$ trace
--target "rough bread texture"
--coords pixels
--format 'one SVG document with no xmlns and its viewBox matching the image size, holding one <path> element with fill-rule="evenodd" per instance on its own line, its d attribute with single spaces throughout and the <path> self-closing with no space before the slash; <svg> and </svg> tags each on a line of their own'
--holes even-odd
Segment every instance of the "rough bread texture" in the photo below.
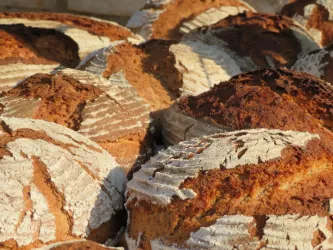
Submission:
<svg viewBox="0 0 333 250">
<path fill-rule="evenodd" d="M 292 68 L 293 70 L 305 72 L 315 76 L 319 78 L 332 84 L 333 82 L 333 45 L 330 45 L 330 46 L 317 50 L 310 52 L 304 55 L 299 58 L 298 59 Z"/>
<path fill-rule="evenodd" d="M 1 115 L 7 117 L 31 118 L 44 120 L 57 123 L 72 129 L 88 137 L 100 145 L 114 156 L 119 164 L 128 170 L 143 163 L 150 154 L 151 141 L 147 132 L 150 121 L 149 115 L 150 109 L 148 104 L 140 98 L 136 92 L 127 81 L 122 73 L 112 75 L 109 80 L 95 76 L 89 73 L 70 69 L 67 69 L 54 74 L 36 74 L 24 80 L 14 88 L 1 94 L 0 99 L 1 111 Z"/>
<path fill-rule="evenodd" d="M 246 12 L 234 16 L 230 16 L 212 25 L 197 29 L 186 35 L 183 40 L 188 40 L 201 41 L 208 45 L 221 47 L 230 52 L 230 56 L 237 64 L 243 73 L 256 69 L 272 67 L 291 67 L 295 62 L 301 53 L 306 53 L 319 48 L 319 46 L 308 33 L 290 18 L 272 14 L 255 13 L 251 12 Z"/>
<path fill-rule="evenodd" d="M 131 250 L 133 246 L 145 249 L 222 249 L 253 249 L 309 249 L 309 246 L 320 248 L 326 244 L 332 248 L 332 223 L 331 219 L 333 190 L 330 176 L 333 171 L 333 155 L 316 135 L 304 132 L 258 129 L 260 130 L 245 130 L 207 136 L 186 141 L 161 152 L 141 167 L 128 184 L 126 206 L 129 212 L 129 223 L 127 237 Z"/>
<path fill-rule="evenodd" d="M 281 14 L 291 17 L 305 27 L 311 35 L 315 38 L 317 42 L 323 46 L 330 45 L 333 41 L 333 2 L 330 0 L 297 0 L 293 2 L 284 6 L 285 7 L 281 10 Z"/>
<path fill-rule="evenodd" d="M 215 86 L 209 91 L 197 96 L 184 96 L 166 112 L 163 124 L 163 135 L 166 143 L 173 144 L 196 137 L 218 131 L 224 131 L 259 128 L 305 131 L 318 134 L 328 144 L 332 144 L 333 120 L 333 87 L 328 83 L 308 74 L 280 68 L 282 69 L 266 69 L 242 74 L 234 77 L 228 81 Z"/>
<path fill-rule="evenodd" d="M 29 119 L 1 117 L 0 136 L 0 173 L 1 177 L 0 194 L 1 198 L 0 207 L 1 214 L 0 221 L 0 247 L 7 249 L 29 249 L 60 241 L 88 238 L 99 242 L 103 242 L 118 235 L 122 226 L 124 193 L 126 185 L 126 180 L 124 172 L 119 166 L 111 155 L 94 142 L 72 130 L 56 124 L 44 121 Z"/>
<path fill-rule="evenodd" d="M 189 0 L 174 0 L 172 1 L 149 1 L 141 10 L 134 13 L 126 26 L 137 32 L 146 39 L 164 39 L 179 40 L 186 33 L 190 30 L 205 25 L 209 25 L 227 16 L 237 14 L 247 10 L 250 11 L 255 10 L 244 2 L 240 0 Z"/>
<path fill-rule="evenodd" d="M 103 245 L 97 243 L 92 241 L 86 240 L 76 240 L 72 241 L 68 241 L 55 243 L 47 246 L 45 246 L 34 250 L 124 250 L 123 248 L 119 247 L 110 247 Z"/>
</svg>

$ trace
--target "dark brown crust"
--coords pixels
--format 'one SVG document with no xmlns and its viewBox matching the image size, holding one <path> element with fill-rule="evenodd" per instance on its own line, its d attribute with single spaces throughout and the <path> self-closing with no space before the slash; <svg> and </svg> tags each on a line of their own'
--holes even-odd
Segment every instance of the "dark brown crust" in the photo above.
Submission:
<svg viewBox="0 0 333 250">
<path fill-rule="evenodd" d="M 214 35 L 227 43 L 229 48 L 239 56 L 244 57 L 249 57 L 261 68 L 266 68 L 270 67 L 267 61 L 266 56 L 270 57 L 273 61 L 276 67 L 291 67 L 296 61 L 301 49 L 300 43 L 295 36 L 291 27 L 296 27 L 292 20 L 287 17 L 280 16 L 280 15 L 246 12 L 234 16 L 230 16 L 210 26 L 201 28 L 192 32 L 200 32 L 204 33 L 208 31 L 213 31 Z"/>
<path fill-rule="evenodd" d="M 313 13 L 310 17 L 308 22 L 305 29 L 309 29 L 313 28 L 322 31 L 322 40 L 321 42 L 323 46 L 327 46 L 333 42 L 333 22 L 329 20 L 329 13 L 327 9 L 323 6 L 316 3 L 316 0 L 298 0 L 289 4 L 288 4 L 283 7 L 280 13 L 286 16 L 292 17 L 297 14 L 298 15 L 304 16 L 304 8 L 310 4 L 314 4 L 315 8 Z"/>
<path fill-rule="evenodd" d="M 103 76 L 107 78 L 112 74 L 123 70 L 128 81 L 138 92 L 140 96 L 149 103 L 154 111 L 167 108 L 171 105 L 178 96 L 178 91 L 182 84 L 182 79 L 181 75 L 175 66 L 176 61 L 174 55 L 169 51 L 169 47 L 176 42 L 171 41 L 157 40 L 151 40 L 140 45 L 133 45 L 126 42 L 118 46 L 115 53 L 110 54 L 107 60 L 107 66 Z"/>
<path fill-rule="evenodd" d="M 0 95 L 2 97 L 7 96 L 28 98 L 40 98 L 41 102 L 38 108 L 34 113 L 33 118 L 57 123 L 78 131 L 81 121 L 81 112 L 87 101 L 92 100 L 104 92 L 94 86 L 87 84 L 83 84 L 74 79 L 69 77 L 66 75 L 60 73 L 55 75 L 45 74 L 36 74 L 26 79 L 16 87 Z"/>
<path fill-rule="evenodd" d="M 68 67 L 76 67 L 80 61 L 78 53 L 78 46 L 76 42 L 69 37 L 62 33 L 52 29 L 48 29 L 27 27 L 21 24 L 16 24 L 14 25 L 0 25 L 0 65 L 5 65 L 11 63 L 40 64 L 50 64 L 54 63 L 61 64 Z"/>
<path fill-rule="evenodd" d="M 201 227 L 209 226 L 224 215 L 232 215 L 241 214 L 251 216 L 281 215 L 292 214 L 329 216 L 329 199 L 333 197 L 332 181 L 330 177 L 333 172 L 333 157 L 321 144 L 320 140 L 315 139 L 309 142 L 305 149 L 288 147 L 282 151 L 282 158 L 254 165 L 247 165 L 228 170 L 224 169 L 205 171 L 200 173 L 197 178 L 188 179 L 182 184 L 181 188 L 191 189 L 197 194 L 195 198 L 184 201 L 176 198 L 167 206 L 161 206 L 143 201 L 132 200 L 125 205 L 130 210 L 129 217 L 130 221 L 129 230 L 129 236 L 137 240 L 140 235 L 142 249 L 150 249 L 150 239 L 162 238 L 169 244 L 183 245 L 186 240 L 190 237 L 190 233 L 196 231 Z M 260 227 L 254 234 L 260 238 Z M 158 222 L 159 227 L 154 226 Z"/>
<path fill-rule="evenodd" d="M 95 35 L 102 36 L 106 36 L 110 38 L 110 41 L 121 40 L 125 39 L 134 35 L 130 31 L 121 26 L 116 25 L 106 22 L 95 20 L 88 17 L 74 15 L 62 13 L 37 12 L 36 12 L 4 12 L 0 14 L 0 18 L 23 18 L 31 20 L 45 20 L 61 22 L 61 23 L 85 30 Z"/>
<path fill-rule="evenodd" d="M 194 0 L 174 0 L 167 4 L 157 7 L 155 6 L 156 9 L 161 9 L 165 10 L 152 25 L 153 33 L 151 38 L 155 38 L 177 40 L 181 39 L 182 35 L 180 32 L 180 28 L 183 23 L 192 19 L 199 14 L 209 9 L 214 7 L 225 6 L 240 6 L 245 7 L 247 6 L 237 0 Z M 150 5 L 143 7 L 148 9 L 154 6 Z"/>
<path fill-rule="evenodd" d="M 332 87 L 329 87 L 326 83 L 315 77 L 308 74 L 280 68 L 281 69 L 269 69 L 245 73 L 234 77 L 228 81 L 215 86 L 209 91 L 197 96 L 188 96 L 179 100 L 178 106 L 190 116 L 196 118 L 205 118 L 217 123 L 235 130 L 258 128 L 279 129 L 286 130 L 307 131 L 320 134 L 325 142 L 333 146 L 332 135 L 329 131 L 333 132 L 333 96 Z"/>
</svg>

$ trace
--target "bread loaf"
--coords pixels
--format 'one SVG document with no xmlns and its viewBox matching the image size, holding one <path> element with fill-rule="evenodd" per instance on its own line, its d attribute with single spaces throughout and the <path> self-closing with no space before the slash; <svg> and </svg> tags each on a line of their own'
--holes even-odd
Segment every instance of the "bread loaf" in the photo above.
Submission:
<svg viewBox="0 0 333 250">
<path fill-rule="evenodd" d="M 73 241 L 68 241 L 55 243 L 50 245 L 46 246 L 36 249 L 37 250 L 124 250 L 123 248 L 119 247 L 108 247 L 104 245 L 99 244 L 95 242 L 87 240 L 75 240 Z"/>
<path fill-rule="evenodd" d="M 318 134 L 329 144 L 332 140 L 333 124 L 333 86 L 315 77 L 308 74 L 280 68 L 281 69 L 266 69 L 242 74 L 234 77 L 228 81 L 215 86 L 211 90 L 196 96 L 184 96 L 165 113 L 163 124 L 163 134 L 165 142 L 172 145 L 184 140 L 221 131 L 225 131 L 260 128 L 305 131 Z"/>
<path fill-rule="evenodd" d="M 333 2 L 329 0 L 306 0 L 308 1 L 301 0 L 297 0 L 289 4 L 285 5 L 281 11 L 281 14 L 291 17 L 305 27 L 309 32 L 313 36 L 317 42 L 323 46 L 329 46 L 333 41 Z"/>
<path fill-rule="evenodd" d="M 258 130 L 244 130 L 207 136 L 186 141 L 171 147 L 155 156 L 137 172 L 128 184 L 126 206 L 129 213 L 129 222 L 127 234 L 129 249 L 190 249 L 332 249 L 332 182 L 330 177 L 333 170 L 332 154 L 321 142 L 318 135 L 302 132 L 260 129 Z"/>
<path fill-rule="evenodd" d="M 86 238 L 100 242 L 119 237 L 123 224 L 123 203 L 126 180 L 124 172 L 119 166 L 111 155 L 94 142 L 74 131 L 54 123 L 38 120 L 1 117 L 0 127 L 1 133 L 0 147 L 1 151 L 0 168 L 1 181 L 0 190 L 1 201 L 0 206 L 1 215 L 0 220 L 0 247 L 7 249 L 29 249 L 39 247 L 59 241 L 71 240 Z"/>
<path fill-rule="evenodd" d="M 333 49 L 333 45 L 330 45 L 330 46 L 310 52 L 304 55 L 299 58 L 298 59 L 292 68 L 293 70 L 305 72 L 313 75 L 323 80 L 332 84 L 333 82 L 333 76 L 332 72 L 333 66 L 333 57 L 332 59 L 333 53 L 332 54 Z"/>
<path fill-rule="evenodd" d="M 230 15 L 234 15 L 246 11 L 254 11 L 254 9 L 243 1 L 241 0 L 192 0 L 151 0 L 139 11 L 135 12 L 127 24 L 127 27 L 135 31 L 147 40 L 152 38 L 179 40 L 184 34 L 193 29 L 199 27 L 212 24 Z"/>
<path fill-rule="evenodd" d="M 32 74 L 39 72 L 44 73 L 48 73 L 61 65 L 68 67 L 76 67 L 80 60 L 78 53 L 78 47 L 75 41 L 71 38 L 58 31 L 51 29 L 37 28 L 27 27 L 22 24 L 17 24 L 13 25 L 0 25 L 0 91 L 6 90 L 14 86 L 18 81 L 22 80 Z"/>
<path fill-rule="evenodd" d="M 89 73 L 70 69 L 65 70 L 52 74 L 36 74 L 24 80 L 14 88 L 0 95 L 1 115 L 7 117 L 31 118 L 44 120 L 57 123 L 72 129 L 86 136 L 96 142 L 113 155 L 119 164 L 124 167 L 127 171 L 133 167 L 139 166 L 144 162 L 151 152 L 151 140 L 148 132 L 150 121 L 149 115 L 150 109 L 148 104 L 138 96 L 136 92 L 127 81 L 122 72 L 112 75 L 109 80 L 95 76 Z"/>
</svg>

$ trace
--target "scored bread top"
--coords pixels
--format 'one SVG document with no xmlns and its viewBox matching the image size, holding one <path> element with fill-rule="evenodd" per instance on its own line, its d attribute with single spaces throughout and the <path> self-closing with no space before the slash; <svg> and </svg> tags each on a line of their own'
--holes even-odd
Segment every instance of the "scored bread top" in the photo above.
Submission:
<svg viewBox="0 0 333 250">
<path fill-rule="evenodd" d="M 70 69 L 65 70 L 52 74 L 36 74 L 24 80 L 14 88 L 0 95 L 1 115 L 7 117 L 31 118 L 44 120 L 57 123 L 77 131 L 93 140 L 109 151 L 124 167 L 129 167 L 136 161 L 138 157 L 146 157 L 150 150 L 150 142 L 147 134 L 150 122 L 150 108 L 148 104 L 138 96 L 136 92 L 127 81 L 123 74 L 120 72 L 111 76 L 109 80 L 93 75 L 89 73 Z M 123 154 L 119 151 L 121 147 L 125 147 L 128 154 Z"/>
<path fill-rule="evenodd" d="M 211 90 L 196 96 L 184 96 L 166 112 L 163 127 L 163 134 L 167 143 L 174 144 L 185 139 L 189 139 L 218 131 L 225 131 L 256 128 L 263 128 L 304 131 L 320 134 L 323 140 L 330 144 L 333 128 L 333 89 L 330 84 L 308 74 L 280 68 L 281 69 L 266 69 L 242 74 L 234 77 L 228 81 L 215 86 Z"/>
<path fill-rule="evenodd" d="M 296 60 L 299 54 L 306 53 L 319 48 L 319 46 L 307 32 L 290 18 L 278 15 L 261 13 L 246 12 L 234 16 L 230 16 L 212 25 L 200 28 L 191 32 L 185 36 L 183 40 L 189 40 L 201 41 L 212 46 L 216 44 L 229 50 L 243 73 L 257 68 L 278 67 L 284 66 L 291 67 Z"/>
<path fill-rule="evenodd" d="M 130 28 L 134 31 L 137 31 L 140 35 L 146 39 L 166 39 L 179 40 L 183 35 L 185 33 L 192 29 L 206 25 L 209 25 L 227 16 L 237 14 L 246 11 L 253 11 L 253 8 L 241 0 L 220 0 L 216 1 L 212 0 L 195 1 L 191 0 L 172 0 L 168 1 L 148 1 L 146 5 L 139 11 L 135 12 L 126 26 Z"/>
<path fill-rule="evenodd" d="M 0 222 L 0 244 L 11 249 L 17 249 L 24 246 L 29 249 L 53 242 L 88 237 L 101 242 L 116 236 L 121 226 L 120 218 L 123 207 L 123 196 L 126 184 L 125 174 L 111 155 L 94 142 L 74 131 L 53 123 L 39 120 L 1 117 L 1 147 L 0 173 L 1 177 L 0 194 L 3 200 L 0 204 L 1 215 Z"/>
<path fill-rule="evenodd" d="M 333 82 L 333 76 L 332 72 L 333 62 L 333 44 L 322 49 L 319 49 L 308 53 L 298 58 L 298 59 L 292 68 L 292 70 L 305 72 L 315 76 L 323 80 L 332 84 Z"/>
<path fill-rule="evenodd" d="M 288 246 L 301 248 L 302 244 L 316 246 L 333 234 L 331 226 L 324 232 L 326 224 L 332 223 L 330 218 L 333 193 L 330 175 L 333 171 L 332 153 L 329 152 L 317 135 L 302 132 L 260 129 L 238 131 L 201 137 L 180 143 L 165 150 L 156 155 L 137 172 L 128 184 L 126 206 L 129 211 L 128 239 L 135 245 L 144 249 L 160 249 L 155 247 L 162 244 L 169 246 L 175 245 L 183 249 L 200 246 L 204 249 L 225 245 L 243 249 L 258 249 L 260 245 L 269 248 L 277 243 L 277 249 Z M 293 225 L 312 231 L 303 237 L 287 234 L 293 231 Z M 314 234 L 319 219 L 318 227 L 325 233 Z M 276 242 L 277 232 L 285 232 L 278 237 L 281 242 Z M 291 222 L 305 216 L 297 225 Z M 309 219 L 310 226 L 301 222 Z M 280 225 L 281 229 L 277 228 L 274 224 Z M 156 226 L 158 220 L 160 225 Z"/>
<path fill-rule="evenodd" d="M 313 36 L 318 43 L 323 46 L 329 46 L 333 41 L 333 34 L 332 30 L 333 26 L 333 5 L 332 1 L 328 0 L 297 0 L 288 4 L 283 7 L 280 13 L 283 15 L 288 16 L 292 18 L 298 22 L 307 29 L 309 33 Z"/>
</svg>

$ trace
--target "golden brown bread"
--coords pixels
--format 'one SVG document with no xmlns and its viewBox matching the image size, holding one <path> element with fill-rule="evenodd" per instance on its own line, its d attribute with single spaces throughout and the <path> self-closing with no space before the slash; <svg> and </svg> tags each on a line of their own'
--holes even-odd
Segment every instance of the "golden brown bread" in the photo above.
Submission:
<svg viewBox="0 0 333 250">
<path fill-rule="evenodd" d="M 331 175 L 333 171 L 333 156 L 318 136 L 303 132 L 259 129 L 261 130 L 245 130 L 219 134 L 192 139 L 171 147 L 155 156 L 139 170 L 128 184 L 126 206 L 129 212 L 129 222 L 127 238 L 130 249 L 138 247 L 145 249 L 198 249 L 320 249 L 330 249 L 332 245 L 332 235 L 333 231 L 331 218 L 333 193 Z"/>
<path fill-rule="evenodd" d="M 150 122 L 150 107 L 145 101 L 141 99 L 133 88 L 128 83 L 125 77 L 121 73 L 113 75 L 110 80 L 97 77 L 89 73 L 80 71 L 67 69 L 57 73 L 51 74 L 36 74 L 26 79 L 14 88 L 1 94 L 0 99 L 2 116 L 39 119 L 57 123 L 72 129 L 88 137 L 96 142 L 112 154 L 121 165 L 128 171 L 133 167 L 137 167 L 145 161 L 151 152 L 151 139 L 148 131 Z"/>
<path fill-rule="evenodd" d="M 139 11 L 135 12 L 129 21 L 127 27 L 131 28 L 146 39 L 163 39 L 180 40 L 184 33 L 186 33 L 190 30 L 200 26 L 209 25 L 227 16 L 237 14 L 246 11 L 254 10 L 253 8 L 241 0 L 163 0 L 161 1 L 150 1 Z"/>
<path fill-rule="evenodd" d="M 108 240 L 116 240 L 122 233 L 125 221 L 123 204 L 126 185 L 126 179 L 124 171 L 116 162 L 113 157 L 94 142 L 74 131 L 54 123 L 39 120 L 1 117 L 0 126 L 0 174 L 1 178 L 0 193 L 1 198 L 0 207 L 1 214 L 0 221 L 0 247 L 7 249 L 21 249 L 26 250 L 54 243 L 54 242 L 87 238 L 102 243 Z"/>
</svg>

